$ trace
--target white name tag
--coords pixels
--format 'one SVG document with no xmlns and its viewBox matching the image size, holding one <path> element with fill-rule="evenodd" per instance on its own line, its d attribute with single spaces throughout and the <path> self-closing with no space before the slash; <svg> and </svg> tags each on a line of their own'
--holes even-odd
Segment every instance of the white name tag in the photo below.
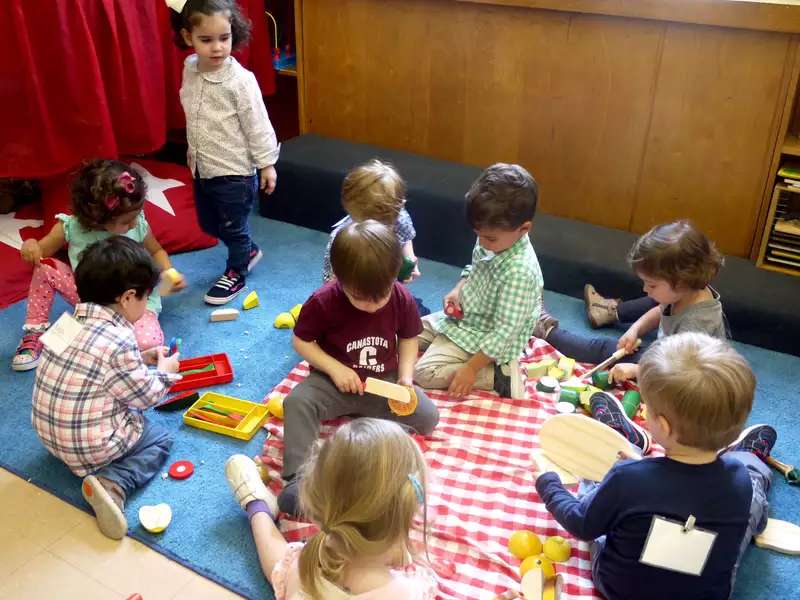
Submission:
<svg viewBox="0 0 800 600">
<path fill-rule="evenodd" d="M 688 574 L 699 576 L 702 572 L 718 533 L 695 528 L 693 515 L 685 524 L 677 522 L 658 516 L 654 516 L 651 525 L 640 560 L 644 564 Z"/>
<path fill-rule="evenodd" d="M 81 331 L 83 327 L 81 323 L 65 312 L 40 338 L 43 345 L 57 355 L 60 355 L 74 340 Z"/>
</svg>

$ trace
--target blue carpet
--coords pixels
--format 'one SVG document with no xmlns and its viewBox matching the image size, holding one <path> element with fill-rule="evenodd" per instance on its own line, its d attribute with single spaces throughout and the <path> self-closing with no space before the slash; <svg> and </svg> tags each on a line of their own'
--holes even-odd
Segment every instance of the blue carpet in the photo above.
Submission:
<svg viewBox="0 0 800 600">
<path fill-rule="evenodd" d="M 272 328 L 274 316 L 306 298 L 319 284 L 321 257 L 326 235 L 254 216 L 252 224 L 255 238 L 266 254 L 248 281 L 249 288 L 258 291 L 262 306 L 243 313 L 236 322 L 208 323 L 210 308 L 201 301 L 206 288 L 217 278 L 224 261 L 224 246 L 174 257 L 174 263 L 189 279 L 189 289 L 177 296 L 165 299 L 161 322 L 167 336 L 182 336 L 184 357 L 226 352 L 234 365 L 235 382 L 219 388 L 220 392 L 258 402 L 299 360 L 289 345 L 291 331 Z M 249 598 L 274 598 L 258 565 L 246 518 L 232 499 L 223 476 L 223 463 L 232 453 L 258 454 L 265 436 L 259 432 L 249 443 L 183 426 L 180 413 L 147 413 L 176 433 L 170 460 L 190 460 L 197 466 L 194 476 L 182 482 L 157 478 L 129 500 L 127 512 L 132 535 L 153 548 Z M 0 382 L 6 408 L 0 431 L 0 465 L 84 510 L 77 479 L 62 464 L 46 453 L 30 427 L 30 397 L 33 373 L 13 373 L 8 367 L 24 317 L 24 303 L 19 303 L 0 313 Z M 797 399 L 796 387 L 790 384 L 800 370 L 800 358 L 737 344 L 754 368 L 759 380 L 756 403 L 750 422 L 770 422 L 780 433 L 775 455 L 787 462 L 800 461 L 797 415 L 792 401 Z M 734 598 L 746 600 L 795 597 L 800 580 L 794 560 L 752 547 L 739 572 Z M 422 278 L 412 285 L 412 291 L 434 310 L 458 277 L 459 268 L 421 260 Z M 588 331 L 580 300 L 545 292 L 548 309 L 559 317 L 563 326 L 578 331 Z M 800 523 L 799 492 L 777 478 L 771 493 L 772 516 Z M 164 533 L 152 536 L 138 526 L 138 509 L 142 504 L 170 503 L 174 514 L 172 523 Z M 66 309 L 66 304 L 58 304 L 54 316 Z"/>
</svg>

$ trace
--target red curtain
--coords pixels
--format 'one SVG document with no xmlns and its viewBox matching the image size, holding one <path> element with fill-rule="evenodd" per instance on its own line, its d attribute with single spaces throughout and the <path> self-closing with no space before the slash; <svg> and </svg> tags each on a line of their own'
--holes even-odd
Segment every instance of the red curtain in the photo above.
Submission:
<svg viewBox="0 0 800 600">
<path fill-rule="evenodd" d="M 184 127 L 183 113 L 178 98 L 184 53 L 173 45 L 167 10 L 163 0 L 3 0 L 0 4 L 0 22 L 4 22 L 8 46 L 0 58 L 0 177 L 39 178 L 67 171 L 88 157 L 115 157 L 122 154 L 139 154 L 153 151 L 164 145 L 167 130 Z M 235 56 L 256 74 L 264 96 L 275 93 L 275 74 L 271 64 L 271 35 L 265 24 L 264 0 L 239 0 L 244 12 L 253 20 L 253 37 L 249 46 Z"/>
</svg>

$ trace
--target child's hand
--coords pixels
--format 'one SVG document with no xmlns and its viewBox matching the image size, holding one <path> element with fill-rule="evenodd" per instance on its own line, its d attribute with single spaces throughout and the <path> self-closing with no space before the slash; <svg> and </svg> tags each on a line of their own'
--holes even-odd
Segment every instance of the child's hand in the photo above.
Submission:
<svg viewBox="0 0 800 600">
<path fill-rule="evenodd" d="M 26 239 L 22 245 L 20 250 L 21 258 L 27 262 L 36 265 L 41 261 L 42 255 L 41 248 L 38 241 L 34 239 Z"/>
<path fill-rule="evenodd" d="M 166 351 L 169 351 L 164 347 L 159 347 L 157 354 L 157 370 L 169 373 L 179 373 L 179 353 L 175 353 L 170 356 L 166 356 Z"/>
<path fill-rule="evenodd" d="M 274 166 L 269 166 L 260 170 L 260 189 L 268 194 L 272 194 L 276 186 L 277 178 L 277 173 Z"/>
<path fill-rule="evenodd" d="M 453 304 L 459 311 L 461 310 L 460 301 L 460 288 L 456 287 L 443 297 L 443 308 L 447 308 L 448 304 Z"/>
<path fill-rule="evenodd" d="M 412 377 L 411 377 L 405 376 L 407 377 L 398 377 L 397 382 L 398 385 L 401 385 L 409 388 L 413 388 L 413 382 Z"/>
<path fill-rule="evenodd" d="M 143 362 L 147 365 L 153 366 L 158 364 L 158 359 L 161 354 L 166 356 L 168 352 L 168 348 L 164 346 L 157 346 L 140 352 Z"/>
<path fill-rule="evenodd" d="M 414 268 L 407 279 L 402 282 L 405 284 L 411 283 L 415 279 L 422 275 L 419 269 L 419 263 L 414 256 L 416 263 Z"/>
<path fill-rule="evenodd" d="M 340 364 L 329 372 L 329 375 L 339 391 L 343 393 L 349 393 L 363 395 L 363 387 L 362 382 L 357 373 L 353 370 L 345 365 Z"/>
<path fill-rule="evenodd" d="M 469 365 L 465 364 L 457 371 L 448 389 L 448 393 L 454 397 L 459 398 L 469 394 L 473 387 L 476 377 L 476 373 Z"/>
<path fill-rule="evenodd" d="M 638 376 L 638 365 L 631 363 L 617 363 L 609 372 L 609 383 L 621 383 L 631 379 L 636 379 Z"/>
<path fill-rule="evenodd" d="M 628 354 L 632 353 L 636 350 L 637 342 L 640 336 L 636 328 L 632 326 L 619 338 L 617 346 L 618 349 L 625 349 Z"/>
</svg>

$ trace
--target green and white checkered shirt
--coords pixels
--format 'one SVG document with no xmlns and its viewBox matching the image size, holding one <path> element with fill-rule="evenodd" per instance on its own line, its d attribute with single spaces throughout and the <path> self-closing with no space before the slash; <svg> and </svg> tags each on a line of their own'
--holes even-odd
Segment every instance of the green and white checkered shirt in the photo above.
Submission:
<svg viewBox="0 0 800 600">
<path fill-rule="evenodd" d="M 458 320 L 444 316 L 435 324 L 437 330 L 467 352 L 474 354 L 480 351 L 502 364 L 518 357 L 531 337 L 533 328 L 540 316 L 542 305 L 543 279 L 537 257 L 528 236 L 524 235 L 508 249 L 498 254 L 494 254 L 483 249 L 476 240 L 471 263 L 462 272 L 461 277 L 467 279 L 460 296 L 460 304 L 464 314 L 463 319 Z"/>
</svg>

